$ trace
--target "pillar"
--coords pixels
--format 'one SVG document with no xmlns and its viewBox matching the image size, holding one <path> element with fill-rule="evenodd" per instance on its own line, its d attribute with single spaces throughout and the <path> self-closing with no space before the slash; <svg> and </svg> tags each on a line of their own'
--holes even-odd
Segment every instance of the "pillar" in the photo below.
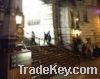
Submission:
<svg viewBox="0 0 100 79">
<path fill-rule="evenodd" d="M 57 46 L 60 42 L 61 45 L 62 38 L 61 37 L 61 33 L 60 20 L 60 9 L 58 0 L 52 0 L 52 4 L 53 16 L 53 23 L 54 31 L 55 39 L 55 43 Z"/>
<path fill-rule="evenodd" d="M 0 25 L 1 28 L 2 26 L 2 30 L 0 32 L 0 64 L 1 62 L 0 67 L 0 79 L 7 79 L 7 76 L 8 72 L 7 74 L 8 68 L 8 55 L 9 49 L 8 51 L 9 47 L 9 33 L 8 35 L 9 31 L 9 22 L 10 8 L 10 0 L 4 0 L 0 1 L 4 3 L 1 5 L 0 6 L 0 11 L 3 11 L 1 12 L 0 13 L 1 14 L 2 13 L 3 14 L 2 17 L 3 17 L 2 21 L 2 25 Z M 3 7 L 1 6 L 3 5 Z M 1 16 L 0 18 L 1 20 Z M 4 8 L 5 7 L 7 8 Z"/>
</svg>

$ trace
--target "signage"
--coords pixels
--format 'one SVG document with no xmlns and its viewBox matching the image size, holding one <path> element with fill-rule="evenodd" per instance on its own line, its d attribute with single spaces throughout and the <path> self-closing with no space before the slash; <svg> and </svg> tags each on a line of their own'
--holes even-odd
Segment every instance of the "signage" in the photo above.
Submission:
<svg viewBox="0 0 100 79">
<path fill-rule="evenodd" d="M 28 23 L 29 27 L 31 25 L 39 25 L 40 24 L 40 20 L 38 19 L 34 20 L 29 20 Z"/>
</svg>

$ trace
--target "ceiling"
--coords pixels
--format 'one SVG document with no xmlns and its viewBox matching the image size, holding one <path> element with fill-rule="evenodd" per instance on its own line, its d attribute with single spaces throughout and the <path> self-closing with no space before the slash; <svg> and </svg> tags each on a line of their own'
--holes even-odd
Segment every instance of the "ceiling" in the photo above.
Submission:
<svg viewBox="0 0 100 79">
<path fill-rule="evenodd" d="M 72 4 L 72 5 L 76 5 L 76 0 L 56 0 L 59 5 L 62 6 L 64 4 L 62 3 L 68 2 Z M 42 1 L 46 4 L 50 4 L 53 0 L 40 0 Z"/>
</svg>

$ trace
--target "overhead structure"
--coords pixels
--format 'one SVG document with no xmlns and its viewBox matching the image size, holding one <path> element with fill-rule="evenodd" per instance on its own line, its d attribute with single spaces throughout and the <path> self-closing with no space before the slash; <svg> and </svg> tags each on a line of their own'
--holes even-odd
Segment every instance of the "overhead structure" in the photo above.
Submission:
<svg viewBox="0 0 100 79">
<path fill-rule="evenodd" d="M 10 0 L 0 0 L 0 46 L 1 44 L 0 48 L 3 47 L 7 47 L 8 45 L 7 46 L 8 42 L 8 36 L 9 22 L 10 8 Z"/>
</svg>

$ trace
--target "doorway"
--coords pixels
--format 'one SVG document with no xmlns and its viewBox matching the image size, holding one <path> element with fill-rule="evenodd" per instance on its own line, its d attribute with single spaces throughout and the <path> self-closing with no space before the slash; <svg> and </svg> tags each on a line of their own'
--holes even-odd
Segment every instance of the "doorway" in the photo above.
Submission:
<svg viewBox="0 0 100 79">
<path fill-rule="evenodd" d="M 54 35 L 53 20 L 52 5 L 53 4 L 46 4 L 42 1 L 40 0 L 23 0 L 22 5 L 23 15 L 24 13 L 25 19 L 24 30 L 24 34 L 25 38 L 31 39 L 32 35 L 32 30 L 34 33 L 36 38 L 35 39 L 36 43 L 43 46 L 43 45 L 47 45 L 48 44 L 44 44 L 44 31 L 46 34 L 49 30 L 50 31 L 51 39 L 52 37 L 51 43 L 54 44 Z"/>
</svg>

